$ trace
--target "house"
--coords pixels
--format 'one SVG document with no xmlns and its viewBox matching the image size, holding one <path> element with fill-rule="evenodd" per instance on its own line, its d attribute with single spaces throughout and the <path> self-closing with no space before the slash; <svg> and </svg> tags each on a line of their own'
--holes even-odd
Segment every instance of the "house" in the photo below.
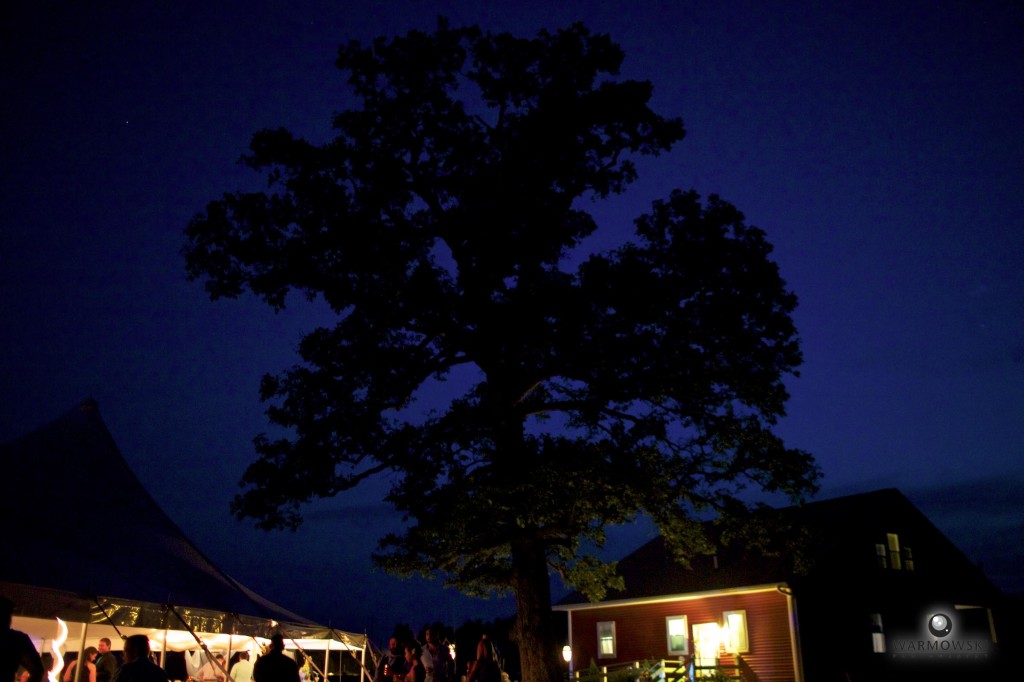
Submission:
<svg viewBox="0 0 1024 682">
<path fill-rule="evenodd" d="M 555 610 L 567 612 L 573 671 L 596 665 L 607 670 L 660 661 L 654 673 L 669 679 L 729 674 L 736 679 L 764 682 L 838 680 L 902 680 L 921 675 L 930 679 L 969 679 L 998 667 L 1002 596 L 985 577 L 899 490 L 887 489 L 782 509 L 771 516 L 796 550 L 773 555 L 747 550 L 738 543 L 720 544 L 715 554 L 696 557 L 688 567 L 671 560 L 663 537 L 656 538 L 619 562 L 626 589 L 609 593 L 604 601 L 591 604 L 575 593 L 562 600 Z"/>
</svg>

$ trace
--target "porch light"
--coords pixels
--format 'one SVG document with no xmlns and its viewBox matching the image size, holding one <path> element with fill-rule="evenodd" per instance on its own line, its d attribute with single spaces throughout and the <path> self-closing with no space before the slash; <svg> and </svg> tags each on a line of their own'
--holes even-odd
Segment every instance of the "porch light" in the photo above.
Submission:
<svg viewBox="0 0 1024 682">
<path fill-rule="evenodd" d="M 572 660 L 572 651 L 571 646 L 565 645 L 562 649 L 562 657 L 565 662 L 568 663 Z"/>
</svg>

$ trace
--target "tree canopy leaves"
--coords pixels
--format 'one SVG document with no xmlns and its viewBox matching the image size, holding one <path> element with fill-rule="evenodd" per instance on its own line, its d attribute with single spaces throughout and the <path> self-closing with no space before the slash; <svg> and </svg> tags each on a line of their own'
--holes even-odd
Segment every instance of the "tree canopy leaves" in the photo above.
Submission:
<svg viewBox="0 0 1024 682">
<path fill-rule="evenodd" d="M 271 421 L 290 430 L 290 437 L 256 439 L 257 460 L 247 470 L 233 510 L 267 528 L 298 526 L 305 502 L 338 494 L 383 471 L 397 477 L 388 498 L 410 523 L 404 534 L 384 537 L 376 559 L 393 572 L 439 571 L 466 592 L 521 588 L 524 574 L 552 570 L 596 598 L 615 581 L 614 572 L 582 551 L 583 543 L 602 544 L 605 526 L 648 513 L 673 537 L 700 546 L 699 512 L 733 510 L 746 484 L 798 497 L 813 489 L 817 473 L 810 454 L 787 448 L 771 430 L 788 399 L 783 381 L 802 361 L 791 314 L 797 302 L 781 277 L 764 234 L 727 201 L 677 190 L 635 221 L 635 238 L 608 252 L 580 254 L 581 242 L 598 228 L 588 202 L 621 192 L 637 177 L 633 158 L 667 151 L 684 136 L 683 122 L 651 111 L 651 84 L 616 77 L 624 55 L 611 39 L 578 25 L 526 39 L 440 23 L 436 31 L 342 46 L 337 60 L 360 104 L 334 116 L 335 138 L 317 146 L 280 129 L 257 132 L 244 162 L 269 179 L 266 191 L 229 193 L 191 220 L 184 252 L 190 277 L 204 280 L 213 299 L 252 292 L 279 309 L 293 292 L 326 301 L 337 316 L 333 326 L 311 330 L 300 343 L 300 363 L 262 381 Z M 424 415 L 410 407 L 423 386 L 445 381 L 454 371 L 474 378 L 465 390 L 453 385 L 449 402 Z"/>
</svg>

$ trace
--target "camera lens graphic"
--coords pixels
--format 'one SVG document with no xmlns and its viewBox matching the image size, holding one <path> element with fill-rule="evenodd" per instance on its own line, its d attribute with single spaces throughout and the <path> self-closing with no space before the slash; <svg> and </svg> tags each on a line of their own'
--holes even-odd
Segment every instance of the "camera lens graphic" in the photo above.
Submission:
<svg viewBox="0 0 1024 682">
<path fill-rule="evenodd" d="M 942 613 L 936 613 L 929 618 L 928 624 L 928 628 L 932 635 L 939 637 L 945 637 L 951 632 L 952 626 L 950 618 L 946 615 Z"/>
</svg>

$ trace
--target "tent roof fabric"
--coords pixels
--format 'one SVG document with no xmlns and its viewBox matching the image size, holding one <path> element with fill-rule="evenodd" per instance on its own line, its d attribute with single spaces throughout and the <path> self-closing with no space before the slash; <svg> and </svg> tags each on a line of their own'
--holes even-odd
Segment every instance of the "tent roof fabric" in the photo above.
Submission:
<svg viewBox="0 0 1024 682">
<path fill-rule="evenodd" d="M 188 618 L 202 617 L 202 631 L 219 632 L 211 621 L 231 614 L 249 617 L 250 622 L 277 620 L 314 629 L 318 626 L 247 589 L 214 565 L 165 514 L 128 466 L 92 402 L 86 402 L 53 422 L 17 440 L 0 446 L 0 512 L 5 520 L 6 551 L 0 554 L 0 590 L 12 593 L 21 616 L 52 617 L 57 611 L 91 609 L 91 622 L 119 622 L 125 625 L 142 625 L 139 617 L 158 610 L 175 626 L 175 615 L 162 607 L 169 604 Z"/>
</svg>

